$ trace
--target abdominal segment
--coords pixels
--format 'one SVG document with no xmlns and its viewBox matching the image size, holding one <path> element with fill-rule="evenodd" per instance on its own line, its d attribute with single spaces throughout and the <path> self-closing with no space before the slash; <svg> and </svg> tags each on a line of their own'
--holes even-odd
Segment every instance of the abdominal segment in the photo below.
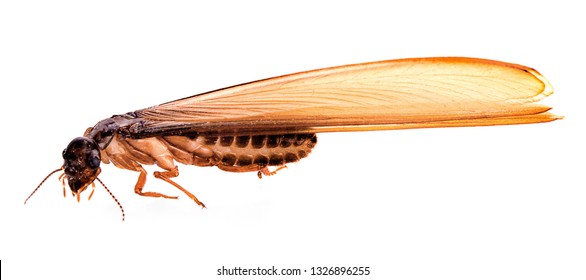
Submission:
<svg viewBox="0 0 586 280">
<path fill-rule="evenodd" d="M 286 134 L 284 135 L 254 135 L 232 136 L 198 136 L 194 137 L 184 136 L 166 136 L 160 137 L 173 155 L 176 161 L 186 164 L 200 166 L 218 166 L 221 170 L 237 172 L 257 171 L 267 166 L 280 166 L 291 162 L 295 162 L 308 155 L 317 142 L 316 134 Z"/>
</svg>

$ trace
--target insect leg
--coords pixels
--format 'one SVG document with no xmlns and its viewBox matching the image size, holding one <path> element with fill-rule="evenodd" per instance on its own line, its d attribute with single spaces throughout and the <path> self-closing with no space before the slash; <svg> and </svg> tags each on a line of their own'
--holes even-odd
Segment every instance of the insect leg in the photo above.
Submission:
<svg viewBox="0 0 586 280">
<path fill-rule="evenodd" d="M 154 192 L 144 192 L 142 191 L 146 182 L 146 177 L 147 173 L 145 169 L 141 166 L 140 165 L 137 169 L 140 173 L 138 180 L 135 186 L 135 193 L 136 193 L 142 196 L 155 197 L 162 197 L 170 199 L 176 199 L 179 197 L 175 196 L 168 196 L 160 193 Z"/>
<path fill-rule="evenodd" d="M 198 200 L 196 196 L 192 194 L 187 190 L 182 187 L 178 184 L 170 179 L 171 178 L 176 177 L 179 175 L 178 168 L 176 165 L 173 169 L 161 172 L 157 171 L 156 170 L 153 174 L 155 178 L 161 179 L 170 184 L 174 186 L 183 192 L 200 206 L 205 209 L 205 205 L 202 202 Z"/>
<path fill-rule="evenodd" d="M 234 172 L 252 172 L 257 171 L 257 175 L 261 180 L 263 175 L 266 176 L 270 176 L 275 175 L 278 171 L 288 167 L 285 165 L 279 166 L 276 170 L 272 171 L 269 170 L 268 166 L 262 166 L 257 164 L 253 164 L 245 166 L 235 166 L 221 165 L 221 164 L 216 166 L 223 171 Z"/>
<path fill-rule="evenodd" d="M 280 166 L 276 169 L 274 171 L 270 171 L 268 167 L 266 166 L 259 170 L 257 174 L 257 175 L 261 180 L 263 175 L 266 176 L 270 176 L 274 175 L 280 170 L 287 168 L 287 166 L 285 165 L 281 165 L 283 166 Z"/>
</svg>

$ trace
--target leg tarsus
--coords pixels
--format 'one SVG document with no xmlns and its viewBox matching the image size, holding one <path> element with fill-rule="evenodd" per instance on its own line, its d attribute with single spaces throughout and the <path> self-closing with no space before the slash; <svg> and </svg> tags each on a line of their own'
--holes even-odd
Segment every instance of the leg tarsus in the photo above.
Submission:
<svg viewBox="0 0 586 280">
<path fill-rule="evenodd" d="M 154 177 L 163 180 L 168 183 L 174 186 L 183 192 L 200 206 L 203 208 L 206 208 L 205 204 L 198 200 L 196 196 L 192 194 L 187 190 L 182 187 L 178 184 L 170 179 L 170 178 L 177 177 L 179 174 L 177 166 L 175 166 L 175 168 L 171 170 L 161 172 L 157 171 L 153 172 Z"/>
</svg>

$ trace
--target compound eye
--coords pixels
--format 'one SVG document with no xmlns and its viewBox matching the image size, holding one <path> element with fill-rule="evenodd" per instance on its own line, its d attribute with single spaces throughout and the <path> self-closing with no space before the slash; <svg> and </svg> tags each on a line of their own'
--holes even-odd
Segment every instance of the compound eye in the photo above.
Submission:
<svg viewBox="0 0 586 280">
<path fill-rule="evenodd" d="M 99 167 L 100 163 L 100 158 L 95 156 L 91 156 L 88 161 L 88 164 L 91 169 L 95 169 Z"/>
<path fill-rule="evenodd" d="M 67 160 L 72 161 L 77 159 L 77 155 L 74 153 L 70 151 L 64 150 L 63 153 L 63 159 Z"/>
</svg>

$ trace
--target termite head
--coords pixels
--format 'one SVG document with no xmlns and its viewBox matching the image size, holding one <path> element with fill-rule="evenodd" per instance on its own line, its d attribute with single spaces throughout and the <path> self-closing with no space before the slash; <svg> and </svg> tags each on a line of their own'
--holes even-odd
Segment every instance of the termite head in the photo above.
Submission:
<svg viewBox="0 0 586 280">
<path fill-rule="evenodd" d="M 79 194 L 87 188 L 98 176 L 101 170 L 99 166 L 101 161 L 100 152 L 98 145 L 95 141 L 90 138 L 84 137 L 78 137 L 73 139 L 64 150 L 62 155 L 64 160 L 63 167 L 64 172 L 71 190 L 79 199 Z"/>
<path fill-rule="evenodd" d="M 115 201 L 121 209 L 123 222 L 125 217 L 123 207 L 112 193 L 98 177 L 101 171 L 99 166 L 101 159 L 99 147 L 97 143 L 93 139 L 86 137 L 77 137 L 70 142 L 64 150 L 62 155 L 64 160 L 63 166 L 49 173 L 25 200 L 24 205 L 28 201 L 50 176 L 62 170 L 68 182 L 70 189 L 80 202 L 80 193 L 86 189 L 91 184 L 96 180 L 101 184 Z M 89 194 L 88 201 L 93 193 Z M 59 180 L 63 181 L 61 175 Z M 65 196 L 65 188 L 63 193 Z"/>
</svg>

